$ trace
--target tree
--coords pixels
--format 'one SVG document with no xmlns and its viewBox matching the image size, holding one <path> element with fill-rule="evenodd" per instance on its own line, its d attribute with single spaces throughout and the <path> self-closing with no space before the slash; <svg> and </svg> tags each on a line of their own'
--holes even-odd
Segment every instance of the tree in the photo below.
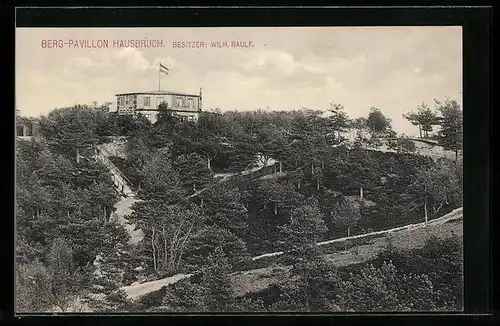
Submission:
<svg viewBox="0 0 500 326">
<path fill-rule="evenodd" d="M 250 258 L 245 243 L 239 238 L 229 231 L 219 226 L 208 226 L 201 229 L 191 237 L 187 244 L 185 256 L 186 258 L 186 263 L 195 267 L 199 267 L 205 265 L 209 255 L 211 253 L 217 248 L 221 247 L 231 266 L 242 267 Z"/>
<path fill-rule="evenodd" d="M 146 165 L 153 154 L 152 148 L 148 146 L 147 142 L 143 138 L 139 137 L 129 137 L 126 143 L 125 148 L 125 152 L 126 160 L 119 160 L 121 167 L 117 162 L 113 161 L 113 162 L 127 177 L 134 186 L 139 190 L 142 186 L 144 177 L 141 172 L 143 172 L 142 168 Z"/>
<path fill-rule="evenodd" d="M 338 142 L 339 141 L 341 136 L 340 136 L 342 131 L 343 132 L 348 128 L 349 124 L 349 118 L 347 114 L 344 110 L 344 106 L 343 106 L 339 104 L 330 104 L 330 108 L 328 111 L 332 113 L 333 115 L 329 117 L 332 123 L 332 128 L 337 134 L 336 138 Z"/>
<path fill-rule="evenodd" d="M 180 181 L 183 187 L 189 191 L 195 192 L 203 188 L 210 182 L 213 180 L 212 171 L 208 169 L 202 157 L 195 153 L 191 153 L 193 154 L 179 156 L 174 162 L 174 166 L 179 173 Z"/>
<path fill-rule="evenodd" d="M 100 115 L 97 111 L 85 106 L 78 105 L 73 107 L 52 110 L 48 115 L 41 118 L 40 123 L 40 130 L 45 138 L 55 147 L 63 153 L 74 153 L 77 163 L 80 163 L 81 151 L 92 147 L 96 145 L 98 140 L 96 132 L 98 124 L 98 117 Z"/>
<path fill-rule="evenodd" d="M 152 155 L 149 160 L 144 166 L 141 172 L 143 179 L 143 187 L 139 193 L 139 196 L 146 199 L 157 200 L 166 200 L 170 203 L 174 203 L 185 197 L 189 192 L 184 189 L 180 178 L 179 171 L 174 168 L 171 158 L 171 154 L 168 148 L 163 148 L 155 151 Z"/>
<path fill-rule="evenodd" d="M 338 311 L 332 303 L 334 295 L 339 293 L 342 282 L 341 278 L 336 269 L 336 268 L 320 257 L 315 258 L 304 262 L 296 263 L 293 267 L 291 272 L 293 276 L 288 280 L 280 282 L 279 286 L 281 293 L 278 300 L 288 308 L 283 310 L 296 310 L 308 312 L 313 312 Z M 273 305 L 270 311 L 282 310 Z"/>
<path fill-rule="evenodd" d="M 65 311 L 64 302 L 68 301 L 68 297 L 75 294 L 75 289 L 77 286 L 77 280 L 74 279 L 76 269 L 73 260 L 73 254 L 71 246 L 68 242 L 60 238 L 56 238 L 52 244 L 51 249 L 47 257 L 49 267 L 48 270 L 51 277 L 51 294 L 55 300 L 55 304 L 64 312 Z"/>
<path fill-rule="evenodd" d="M 404 135 L 399 136 L 401 137 L 394 138 L 387 141 L 387 144 L 389 148 L 394 150 L 398 153 L 414 153 L 416 150 L 416 146 L 414 141 Z"/>
<path fill-rule="evenodd" d="M 156 126 L 168 126 L 172 129 L 171 127 L 179 123 L 180 122 L 177 118 L 173 116 L 171 108 L 169 107 L 167 102 L 162 102 L 158 107 L 158 111 L 157 119 L 155 123 Z"/>
<path fill-rule="evenodd" d="M 167 311 L 174 312 L 200 312 L 209 311 L 204 306 L 204 300 L 205 288 L 198 284 L 192 282 L 188 279 L 184 279 L 169 286 L 166 290 L 162 305 L 167 308 Z"/>
<path fill-rule="evenodd" d="M 285 251 L 289 252 L 299 260 L 318 254 L 316 243 L 318 240 L 327 230 L 325 223 L 323 219 L 323 215 L 320 210 L 317 200 L 310 198 L 307 202 L 309 203 L 292 210 L 290 216 L 290 221 L 286 224 L 279 227 L 281 233 L 284 240 L 284 247 Z"/>
<path fill-rule="evenodd" d="M 367 125 L 372 132 L 373 133 L 383 133 L 390 129 L 391 123 L 391 119 L 384 116 L 382 112 L 378 108 L 374 107 L 370 108 L 370 112 L 366 121 Z"/>
<path fill-rule="evenodd" d="M 335 140 L 335 136 L 332 130 L 333 124 L 331 120 L 320 117 L 320 111 L 302 111 L 294 114 L 287 140 L 288 144 L 286 148 L 286 156 L 289 161 L 293 162 L 291 165 L 297 168 L 299 164 L 299 160 L 302 164 L 309 163 L 311 174 L 314 174 L 315 165 L 318 161 L 323 168 L 325 152 L 327 148 L 334 144 Z M 339 108 L 338 111 L 339 116 L 343 116 Z M 340 128 L 340 125 L 335 126 Z"/>
<path fill-rule="evenodd" d="M 381 267 L 377 268 L 372 265 L 363 268 L 360 272 L 353 274 L 341 284 L 341 291 L 338 295 L 336 301 L 339 302 L 344 311 L 367 312 L 372 311 L 410 311 L 408 310 L 427 311 L 433 309 L 433 285 L 427 275 L 403 274 L 399 274 L 392 262 L 384 262 Z"/>
<path fill-rule="evenodd" d="M 208 311 L 217 312 L 231 311 L 234 305 L 233 292 L 231 281 L 229 275 L 231 268 L 222 248 L 218 247 L 214 252 L 209 255 L 206 267 L 203 268 L 202 285 L 205 289 L 204 304 Z"/>
<path fill-rule="evenodd" d="M 411 289 L 407 289 L 410 293 L 409 300 L 412 292 L 416 297 L 417 305 L 413 305 L 412 309 L 416 309 L 420 306 L 428 304 L 436 310 L 442 310 L 446 311 L 461 310 L 463 307 L 463 242 L 461 235 L 456 234 L 449 237 L 442 238 L 432 235 L 425 241 L 425 245 L 421 248 L 398 249 L 392 251 L 386 250 L 379 254 L 374 264 L 379 265 L 379 262 L 388 261 L 392 261 L 400 275 L 407 275 L 411 274 L 422 275 L 427 275 L 432 283 L 432 298 L 431 302 L 418 302 L 418 294 L 420 290 L 425 290 L 425 288 L 415 287 Z"/>
<path fill-rule="evenodd" d="M 219 114 L 206 113 L 200 115 L 195 128 L 191 136 L 191 141 L 197 153 L 198 153 L 204 157 L 206 161 L 208 170 L 212 170 L 211 163 L 223 148 L 222 143 L 222 131 L 224 127 L 223 121 Z"/>
<path fill-rule="evenodd" d="M 297 191 L 300 191 L 303 183 L 304 178 L 304 174 L 301 168 L 299 168 L 289 173 L 290 180 L 296 184 Z"/>
<path fill-rule="evenodd" d="M 284 182 L 270 181 L 261 184 L 256 190 L 259 198 L 263 203 L 264 209 L 268 209 L 270 205 L 272 207 L 274 215 L 278 215 L 280 207 L 286 211 L 289 211 L 295 208 L 301 203 L 302 197 L 300 194 L 294 191 L 294 185 L 288 182 Z"/>
<path fill-rule="evenodd" d="M 144 234 L 144 242 L 149 243 L 153 270 L 171 273 L 179 271 L 186 246 L 189 239 L 203 219 L 203 215 L 198 209 L 193 206 L 189 208 L 178 204 L 172 206 L 166 202 L 146 200 L 135 204 L 132 219 L 136 221 L 139 228 L 143 230 Z"/>
<path fill-rule="evenodd" d="M 423 206 L 425 223 L 427 224 L 428 220 L 428 212 L 431 208 L 433 213 L 437 213 L 443 206 L 453 205 L 453 207 L 458 207 L 462 202 L 463 190 L 461 176 L 461 168 L 450 164 L 445 159 L 438 161 L 435 165 L 425 166 L 419 169 L 410 187 L 412 193 L 416 194 L 416 205 L 412 209 Z"/>
<path fill-rule="evenodd" d="M 338 195 L 340 196 L 335 197 L 335 203 L 330 213 L 333 223 L 342 227 L 347 230 L 347 236 L 350 237 L 350 228 L 354 225 L 359 221 L 361 217 L 360 213 L 359 208 L 353 201 L 349 200 L 342 195 Z"/>
<path fill-rule="evenodd" d="M 458 151 L 462 149 L 463 143 L 463 115 L 459 104 L 454 100 L 448 99 L 443 102 L 438 100 L 435 100 L 441 115 L 439 118 L 440 129 L 438 133 L 438 142 L 444 148 L 455 152 L 455 161 L 458 162 Z"/>
<path fill-rule="evenodd" d="M 239 189 L 233 185 L 226 183 L 216 183 L 209 184 L 199 196 L 201 206 L 202 210 L 207 217 L 207 224 L 214 225 L 227 229 L 239 237 L 245 236 L 248 228 L 248 210 L 243 202 L 242 194 Z"/>
<path fill-rule="evenodd" d="M 419 132 L 420 138 L 425 137 L 429 137 L 429 132 L 432 132 L 433 126 L 438 123 L 438 119 L 436 113 L 431 110 L 424 102 L 417 107 L 417 112 L 410 112 L 402 115 L 403 117 L 413 124 L 419 127 Z"/>
<path fill-rule="evenodd" d="M 183 134 L 184 129 L 187 130 L 192 130 L 186 123 L 181 122 L 179 118 L 174 115 L 166 102 L 162 102 L 158 108 L 159 110 L 156 121 L 152 129 L 152 133 L 147 141 L 154 146 L 158 148 L 164 147 L 167 144 L 172 141 L 180 147 L 185 147 L 187 142 L 189 142 Z"/>
<path fill-rule="evenodd" d="M 53 301 L 50 295 L 51 291 L 51 277 L 47 269 L 40 260 L 36 259 L 35 260 L 26 264 L 17 264 L 16 272 L 16 306 L 15 310 L 19 313 L 28 313 L 48 311 L 53 306 Z"/>
</svg>

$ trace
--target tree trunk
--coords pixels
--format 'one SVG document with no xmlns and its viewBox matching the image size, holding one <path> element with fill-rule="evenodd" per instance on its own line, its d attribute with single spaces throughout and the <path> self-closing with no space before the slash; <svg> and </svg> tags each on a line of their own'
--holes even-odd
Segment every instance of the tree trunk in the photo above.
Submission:
<svg viewBox="0 0 500 326">
<path fill-rule="evenodd" d="M 455 150 L 455 162 L 458 163 L 458 146 Z"/>
<path fill-rule="evenodd" d="M 350 226 L 348 226 L 347 231 L 347 237 L 350 237 Z"/>
<path fill-rule="evenodd" d="M 155 232 L 154 227 L 152 228 L 151 243 L 152 247 L 153 261 L 153 265 L 155 272 L 157 269 L 156 257 L 155 250 L 154 240 Z"/>
<path fill-rule="evenodd" d="M 179 249 L 180 250 L 176 266 L 177 270 L 178 269 L 180 265 L 182 257 L 185 244 L 188 239 L 193 228 L 195 223 L 195 221 L 194 219 L 190 227 L 186 233 L 184 240 L 183 240 Z"/>
<path fill-rule="evenodd" d="M 79 149 L 80 148 L 76 147 L 76 161 L 78 165 L 80 162 L 80 158 Z"/>
<path fill-rule="evenodd" d="M 314 175 L 314 163 L 311 163 L 311 174 Z"/>
<path fill-rule="evenodd" d="M 156 260 L 157 264 L 156 262 L 157 268 L 156 266 L 157 271 L 160 270 L 160 249 L 159 251 L 158 246 L 159 245 L 155 244 Z M 157 274 L 158 276 L 158 273 Z"/>
<path fill-rule="evenodd" d="M 165 234 L 165 230 L 163 226 L 162 228 L 162 235 L 164 246 L 164 265 L 167 266 L 167 246 L 167 240 Z"/>
<path fill-rule="evenodd" d="M 298 188 L 300 191 L 301 185 L 301 181 L 299 178 L 298 183 Z"/>
<path fill-rule="evenodd" d="M 277 168 L 275 163 L 274 165 L 274 173 L 278 172 L 277 171 Z"/>
<path fill-rule="evenodd" d="M 280 160 L 279 165 L 279 172 L 282 173 L 282 163 Z"/>
<path fill-rule="evenodd" d="M 179 227 L 175 233 L 171 240 L 169 251 L 170 251 L 170 260 L 169 260 L 167 269 L 170 271 L 172 270 L 175 263 L 175 248 L 177 245 L 180 232 L 182 225 L 181 223 L 179 226 Z"/>
<path fill-rule="evenodd" d="M 424 213 L 425 221 L 425 225 L 427 225 L 428 221 L 428 217 L 427 202 L 427 198 L 425 198 L 424 201 Z"/>
<path fill-rule="evenodd" d="M 317 191 L 321 190 L 320 189 L 320 185 L 319 178 L 317 178 Z"/>
<path fill-rule="evenodd" d="M 360 194 L 359 194 L 361 202 L 363 199 L 363 189 L 364 188 L 360 187 Z"/>
<path fill-rule="evenodd" d="M 200 207 L 203 208 L 203 202 L 204 202 L 202 198 L 200 202 Z"/>
<path fill-rule="evenodd" d="M 107 213 L 106 206 L 103 206 L 104 219 L 102 220 L 104 220 L 104 224 L 106 224 L 107 220 Z"/>
<path fill-rule="evenodd" d="M 278 211 L 278 207 L 276 202 L 274 205 L 274 214 L 277 215 Z"/>
<path fill-rule="evenodd" d="M 420 138 L 422 138 L 422 131 L 420 123 L 419 125 L 418 123 L 419 133 Z"/>
<path fill-rule="evenodd" d="M 209 170 L 213 170 L 211 168 L 211 160 L 208 156 L 207 159 L 207 167 Z"/>
<path fill-rule="evenodd" d="M 323 159 L 321 162 L 322 170 L 324 170 L 324 165 L 325 167 L 324 161 Z"/>
</svg>

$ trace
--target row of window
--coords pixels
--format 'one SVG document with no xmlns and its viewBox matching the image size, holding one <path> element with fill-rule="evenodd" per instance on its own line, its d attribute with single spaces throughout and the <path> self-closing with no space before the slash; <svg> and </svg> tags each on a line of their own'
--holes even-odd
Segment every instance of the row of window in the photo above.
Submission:
<svg viewBox="0 0 500 326">
<path fill-rule="evenodd" d="M 117 100 L 117 105 L 119 106 L 123 106 L 136 105 L 137 103 L 137 97 L 134 95 L 128 95 L 124 96 L 119 96 Z"/>
<path fill-rule="evenodd" d="M 123 96 L 119 96 L 117 100 L 117 107 L 132 107 L 137 108 L 137 99 L 136 95 L 125 95 Z M 196 108 L 195 99 L 191 98 L 186 98 L 176 97 L 176 107 Z M 144 107 L 151 107 L 151 96 L 144 96 Z M 157 103 L 159 104 L 165 101 L 163 96 L 159 96 L 157 99 Z"/>
<path fill-rule="evenodd" d="M 181 98 L 177 97 L 176 102 L 176 106 L 179 107 L 195 108 L 195 103 L 193 98 Z M 151 105 L 151 98 L 150 96 L 146 96 L 145 98 L 144 96 L 144 106 L 146 107 L 150 107 Z M 164 97 L 157 97 L 157 103 L 159 104 L 163 102 L 164 102 Z"/>
<path fill-rule="evenodd" d="M 134 110 L 138 107 L 135 105 L 133 106 L 118 106 L 118 108 L 116 108 L 120 111 L 121 110 Z"/>
<path fill-rule="evenodd" d="M 194 108 L 194 100 L 191 98 L 179 98 L 178 96 L 176 103 L 177 106 L 180 107 Z"/>
<path fill-rule="evenodd" d="M 182 121 L 193 121 L 196 119 L 192 116 L 176 116 Z"/>
</svg>

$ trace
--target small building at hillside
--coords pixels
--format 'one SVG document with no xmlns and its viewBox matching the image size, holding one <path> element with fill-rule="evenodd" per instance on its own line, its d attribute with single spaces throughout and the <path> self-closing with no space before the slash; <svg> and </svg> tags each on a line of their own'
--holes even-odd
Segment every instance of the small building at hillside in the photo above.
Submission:
<svg viewBox="0 0 500 326">
<path fill-rule="evenodd" d="M 38 137 L 40 133 L 39 132 L 39 120 L 34 118 L 29 118 L 21 117 L 23 118 L 19 118 L 16 124 L 16 136 L 19 137 Z"/>
<path fill-rule="evenodd" d="M 153 123 L 157 120 L 160 104 L 166 103 L 173 115 L 185 121 L 196 121 L 202 109 L 202 95 L 201 88 L 199 94 L 191 94 L 166 91 L 153 91 L 124 93 L 116 94 L 117 100 L 117 111 L 119 115 L 135 115 L 142 114 Z"/>
</svg>

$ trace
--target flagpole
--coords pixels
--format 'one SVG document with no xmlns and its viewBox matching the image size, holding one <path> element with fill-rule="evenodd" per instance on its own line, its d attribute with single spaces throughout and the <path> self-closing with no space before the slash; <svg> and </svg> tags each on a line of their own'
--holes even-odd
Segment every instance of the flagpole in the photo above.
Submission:
<svg viewBox="0 0 500 326">
<path fill-rule="evenodd" d="M 160 73 L 161 68 L 160 70 L 160 66 L 159 65 L 158 76 L 158 85 L 159 89 L 157 90 L 161 91 L 160 82 L 161 78 Z"/>
</svg>

